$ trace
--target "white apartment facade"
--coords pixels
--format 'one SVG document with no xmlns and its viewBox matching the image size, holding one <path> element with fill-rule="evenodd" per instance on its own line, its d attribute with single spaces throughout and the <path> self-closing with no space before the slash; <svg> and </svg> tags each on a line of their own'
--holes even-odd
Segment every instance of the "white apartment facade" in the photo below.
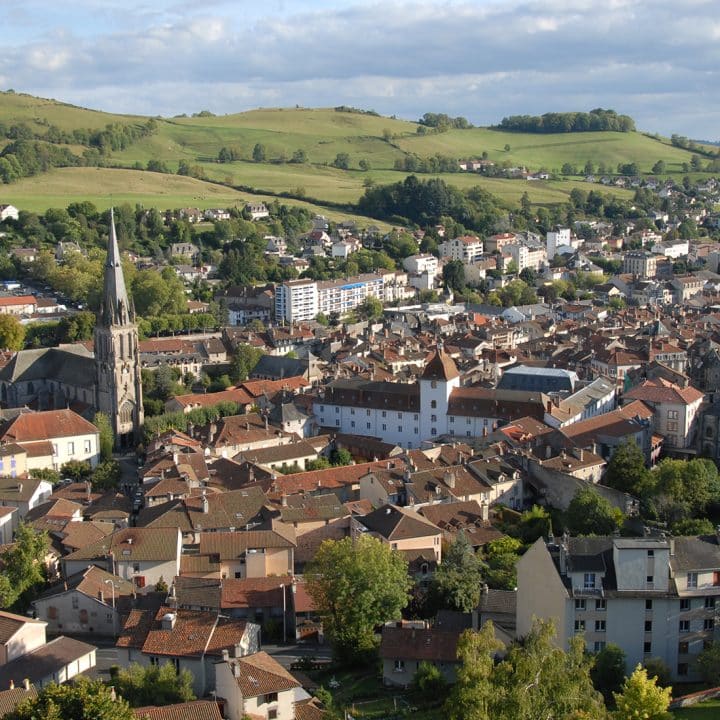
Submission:
<svg viewBox="0 0 720 720">
<path fill-rule="evenodd" d="M 447 240 L 438 246 L 441 258 L 460 261 L 466 264 L 470 264 L 476 261 L 482 256 L 484 249 L 483 241 L 479 238 L 474 236 L 463 236 L 451 240 Z"/>
<path fill-rule="evenodd" d="M 436 275 L 438 270 L 439 264 L 438 260 L 435 256 L 428 254 L 417 254 L 406 257 L 403 261 L 403 268 L 409 273 L 418 275 L 428 273 L 432 275 Z"/>
</svg>

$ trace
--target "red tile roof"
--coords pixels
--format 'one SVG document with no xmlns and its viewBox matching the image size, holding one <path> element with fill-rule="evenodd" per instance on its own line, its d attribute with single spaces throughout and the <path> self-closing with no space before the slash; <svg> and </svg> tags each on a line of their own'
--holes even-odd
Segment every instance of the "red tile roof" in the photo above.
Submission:
<svg viewBox="0 0 720 720">
<path fill-rule="evenodd" d="M 21 442 L 46 441 L 51 438 L 76 436 L 81 435 L 98 434 L 99 430 L 91 423 L 69 409 L 30 413 L 22 413 L 8 423 L 1 432 L 0 437 L 3 441 Z"/>
<path fill-rule="evenodd" d="M 691 386 L 683 388 L 662 378 L 646 380 L 638 386 L 632 388 L 625 393 L 625 398 L 654 403 L 663 403 L 689 405 L 701 401 L 705 397 L 702 392 Z"/>
<path fill-rule="evenodd" d="M 138 720 L 222 720 L 222 716 L 217 702 L 212 700 L 198 700 L 189 702 L 164 706 L 147 706 L 133 709 L 134 714 Z"/>
</svg>

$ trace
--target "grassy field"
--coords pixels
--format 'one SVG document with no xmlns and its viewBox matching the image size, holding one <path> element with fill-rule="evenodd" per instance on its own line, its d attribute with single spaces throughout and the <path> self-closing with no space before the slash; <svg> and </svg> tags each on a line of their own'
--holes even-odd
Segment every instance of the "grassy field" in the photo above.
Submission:
<svg viewBox="0 0 720 720">
<path fill-rule="evenodd" d="M 673 716 L 678 720 L 717 720 L 720 716 L 720 700 L 712 700 L 694 706 L 673 711 Z"/>
<path fill-rule="evenodd" d="M 171 209 L 183 207 L 197 207 L 202 208 L 243 206 L 246 202 L 256 200 L 268 202 L 276 199 L 270 196 L 239 192 L 229 188 L 181 176 L 121 169 L 95 168 L 62 168 L 0 187 L 2 201 L 33 212 L 43 212 L 50 207 L 65 207 L 72 202 L 79 199 L 89 200 L 102 209 L 124 203 L 137 204 L 160 209 Z M 280 203 L 306 207 L 314 213 L 322 214 L 334 221 L 353 219 L 363 226 L 368 224 L 368 218 L 298 200 L 279 198 Z M 390 228 L 386 223 L 372 222 L 382 228 Z"/>
<path fill-rule="evenodd" d="M 682 163 L 690 161 L 691 153 L 639 133 L 589 133 L 544 135 L 498 132 L 484 127 L 418 135 L 418 124 L 385 117 L 323 109 L 285 108 L 256 110 L 226 116 L 157 118 L 157 132 L 108 157 L 109 163 L 127 167 L 153 159 L 164 162 L 173 173 L 181 160 L 202 167 L 205 174 L 214 181 L 278 193 L 303 189 L 307 196 L 325 202 L 354 203 L 363 194 L 365 180 L 388 184 L 403 179 L 408 173 L 393 170 L 396 161 L 412 153 L 425 158 L 437 153 L 456 158 L 480 157 L 484 151 L 490 160 L 558 171 L 565 162 L 582 168 L 587 160 L 613 168 L 619 163 L 635 162 L 645 172 L 658 160 L 664 160 L 669 171 L 679 171 Z M 26 208 L 57 206 L 75 199 L 112 197 L 170 208 L 182 205 L 232 204 L 237 195 L 234 191 L 170 176 L 121 175 L 92 168 L 77 168 L 59 175 L 52 173 L 0 189 L 0 202 L 12 202 Z M 136 122 L 147 118 L 109 114 L 21 94 L 0 92 L 0 123 L 29 122 L 40 134 L 48 122 L 66 130 L 103 127 L 111 122 Z M 480 185 L 510 205 L 516 205 L 525 191 L 536 204 L 564 203 L 573 187 L 593 188 L 580 180 L 536 182 L 484 178 L 475 174 L 455 173 L 441 176 L 446 182 L 463 188 Z M 222 164 L 216 162 L 221 147 L 233 148 L 243 160 Z M 330 166 L 339 152 L 350 156 L 350 171 L 339 170 Z M 265 146 L 266 162 L 250 162 L 256 142 Z M 308 161 L 299 165 L 287 162 L 298 149 L 304 151 Z M 630 198 L 630 191 L 599 186 L 599 191 Z M 371 164 L 368 173 L 357 169 L 361 159 Z"/>
</svg>

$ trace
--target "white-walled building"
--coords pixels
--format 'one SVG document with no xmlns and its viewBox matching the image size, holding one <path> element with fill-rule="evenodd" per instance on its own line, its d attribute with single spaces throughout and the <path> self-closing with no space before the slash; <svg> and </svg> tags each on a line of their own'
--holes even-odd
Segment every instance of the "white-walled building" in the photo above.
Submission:
<svg viewBox="0 0 720 720">
<path fill-rule="evenodd" d="M 694 662 L 706 643 L 715 637 L 716 604 L 720 604 L 720 549 L 716 536 L 669 538 L 578 537 L 547 544 L 540 538 L 517 562 L 517 633 L 520 637 L 528 632 L 535 617 L 554 620 L 558 645 L 563 648 L 574 634 L 583 634 L 588 650 L 597 652 L 611 642 L 625 651 L 627 672 L 650 657 L 659 657 L 668 665 L 673 681 L 688 681 L 698 677 Z"/>
<path fill-rule="evenodd" d="M 438 248 L 441 258 L 460 261 L 466 264 L 470 264 L 479 259 L 482 255 L 484 250 L 483 241 L 479 238 L 475 236 L 462 236 L 451 240 L 447 240 L 439 244 Z"/>
<path fill-rule="evenodd" d="M 571 232 L 569 228 L 558 228 L 557 230 L 548 232 L 546 238 L 547 257 L 549 261 L 554 257 L 559 247 L 566 247 L 571 245 Z"/>
<path fill-rule="evenodd" d="M 437 258 L 430 254 L 416 254 L 404 258 L 402 263 L 404 268 L 408 273 L 417 274 L 429 273 L 432 275 L 436 275 L 438 271 L 439 263 Z"/>
</svg>

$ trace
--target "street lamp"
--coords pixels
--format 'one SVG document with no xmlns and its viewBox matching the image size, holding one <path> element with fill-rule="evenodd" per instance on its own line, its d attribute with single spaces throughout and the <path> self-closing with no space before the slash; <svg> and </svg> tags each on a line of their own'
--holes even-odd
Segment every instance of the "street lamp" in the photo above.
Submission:
<svg viewBox="0 0 720 720">
<path fill-rule="evenodd" d="M 279 586 L 282 592 L 283 600 L 283 643 L 286 644 L 287 642 L 286 628 L 287 626 L 287 614 L 286 601 L 285 584 L 282 584 Z"/>
</svg>

